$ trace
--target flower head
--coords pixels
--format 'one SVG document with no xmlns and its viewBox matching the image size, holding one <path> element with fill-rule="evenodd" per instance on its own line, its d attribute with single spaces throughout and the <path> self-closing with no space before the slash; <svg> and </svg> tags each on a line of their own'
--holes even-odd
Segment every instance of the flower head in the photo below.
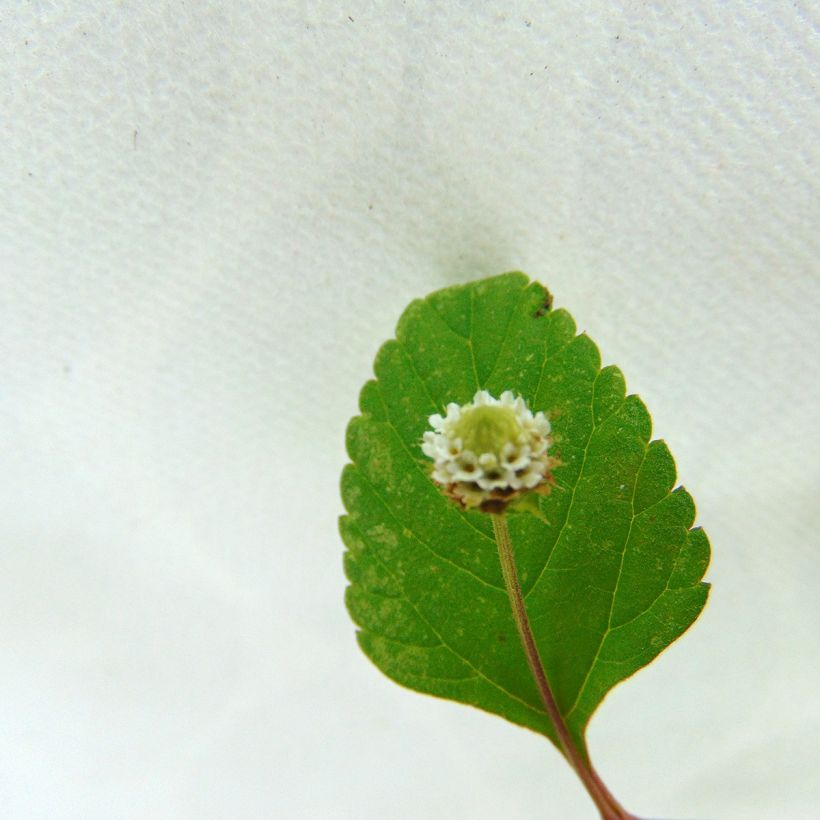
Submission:
<svg viewBox="0 0 820 820">
<path fill-rule="evenodd" d="M 550 424 L 543 412 L 533 414 L 522 397 L 505 390 L 498 400 L 483 390 L 476 393 L 472 403 L 463 405 L 448 403 L 445 416 L 438 414 L 430 416 L 429 423 L 433 429 L 423 433 L 422 452 L 433 460 L 432 478 L 448 496 L 466 508 L 477 508 L 487 512 L 500 512 L 526 492 L 549 492 L 552 479 L 550 471 L 555 462 L 546 454 L 550 445 Z"/>
</svg>

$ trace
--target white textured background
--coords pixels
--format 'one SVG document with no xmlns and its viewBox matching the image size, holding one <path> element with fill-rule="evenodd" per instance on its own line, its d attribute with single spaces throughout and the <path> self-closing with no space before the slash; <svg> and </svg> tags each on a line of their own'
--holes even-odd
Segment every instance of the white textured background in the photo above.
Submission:
<svg viewBox="0 0 820 820">
<path fill-rule="evenodd" d="M 811 2 L 434 3 L 110 2 L 5 4 L 0 19 L 0 809 L 3 818 L 377 819 L 594 818 L 594 810 L 562 760 L 541 738 L 472 709 L 412 694 L 384 679 L 358 651 L 344 607 L 337 485 L 344 429 L 378 348 L 409 299 L 447 284 L 518 267 L 545 282 L 646 400 L 713 541 L 712 601 L 696 626 L 652 666 L 611 694 L 591 725 L 591 752 L 614 792 L 641 816 L 788 820 L 818 816 L 819 457 L 817 431 L 820 288 L 817 148 L 820 9 Z"/>
</svg>

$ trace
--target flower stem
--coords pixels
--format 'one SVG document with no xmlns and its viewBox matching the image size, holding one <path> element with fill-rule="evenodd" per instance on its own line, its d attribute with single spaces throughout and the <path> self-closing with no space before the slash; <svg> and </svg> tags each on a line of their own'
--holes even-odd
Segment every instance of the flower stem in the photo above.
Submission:
<svg viewBox="0 0 820 820">
<path fill-rule="evenodd" d="M 527 660 L 536 683 L 547 714 L 556 732 L 561 750 L 576 772 L 598 809 L 603 820 L 638 820 L 621 806 L 610 793 L 597 774 L 575 745 L 555 699 L 545 672 L 530 625 L 517 573 L 511 540 L 505 516 L 501 513 L 491 515 L 504 581 L 508 593 L 513 615 Z"/>
</svg>

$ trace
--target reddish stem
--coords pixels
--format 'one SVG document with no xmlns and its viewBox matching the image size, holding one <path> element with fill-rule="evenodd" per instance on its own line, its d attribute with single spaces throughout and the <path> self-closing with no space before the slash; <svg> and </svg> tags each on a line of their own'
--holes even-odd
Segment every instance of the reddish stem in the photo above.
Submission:
<svg viewBox="0 0 820 820">
<path fill-rule="evenodd" d="M 590 764 L 575 745 L 555 699 L 545 672 L 530 625 L 517 573 L 511 540 L 505 517 L 502 513 L 491 515 L 502 571 L 514 618 L 525 654 L 546 711 L 555 729 L 561 749 L 596 805 L 603 820 L 639 820 L 635 816 L 626 811 L 611 794 Z"/>
</svg>

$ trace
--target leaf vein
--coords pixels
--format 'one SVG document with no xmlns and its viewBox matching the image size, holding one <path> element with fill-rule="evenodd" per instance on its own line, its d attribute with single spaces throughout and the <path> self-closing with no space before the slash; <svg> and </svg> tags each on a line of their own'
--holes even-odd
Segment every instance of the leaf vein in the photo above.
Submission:
<svg viewBox="0 0 820 820">
<path fill-rule="evenodd" d="M 596 429 L 593 410 L 597 380 L 597 375 L 593 385 L 592 399 L 590 406 L 590 412 L 592 423 L 589 435 L 585 443 L 581 464 L 576 482 L 569 488 L 565 488 L 571 493 L 566 515 L 559 531 L 537 577 L 524 595 L 525 601 L 539 584 L 544 573 L 549 567 L 551 560 L 555 556 L 559 542 L 570 519 L 576 496 L 576 490 L 581 481 L 586 464 L 590 445 Z"/>
<path fill-rule="evenodd" d="M 510 313 L 492 366 L 490 369 L 485 382 L 489 383 L 496 370 L 502 354 L 504 347 L 509 339 L 509 333 L 512 325 L 512 321 L 518 310 L 523 295 L 527 292 L 528 288 L 524 287 L 520 292 Z"/>
<path fill-rule="evenodd" d="M 475 672 L 475 676 L 480 678 L 513 700 L 542 716 L 546 717 L 546 712 L 505 688 L 491 678 L 450 645 L 443 636 L 418 608 L 413 600 L 408 596 L 401 580 L 383 561 L 376 550 L 373 550 L 374 557 L 403 590 L 404 598 L 417 615 L 428 627 L 446 649 Z M 362 535 L 367 541 L 367 535 Z"/>
<path fill-rule="evenodd" d="M 581 337 L 581 334 L 573 334 L 569 340 L 554 351 L 549 356 L 547 348 L 548 343 L 545 338 L 543 342 L 543 360 L 538 381 L 535 390 L 532 395 L 532 400 L 533 410 L 539 409 L 537 406 L 537 398 L 540 391 L 546 369 L 547 364 L 559 356 L 572 344 Z"/>
<path fill-rule="evenodd" d="M 436 552 L 431 545 L 424 540 L 410 527 L 401 520 L 384 497 L 380 494 L 375 485 L 360 468 L 359 472 L 363 480 L 367 483 L 374 495 L 381 503 L 385 510 L 403 530 L 411 534 L 414 540 L 427 549 L 429 553 L 443 562 L 470 576 L 488 588 L 504 593 L 504 588 L 485 580 L 471 570 Z"/>
<path fill-rule="evenodd" d="M 428 386 L 426 380 L 422 377 L 415 364 L 415 362 L 408 348 L 401 340 L 397 338 L 397 343 L 413 373 L 418 381 L 422 386 L 429 399 L 434 410 L 437 411 L 445 407 L 433 395 Z M 377 382 L 379 385 L 379 392 L 381 397 L 381 382 Z M 387 408 L 387 415 L 390 416 L 389 408 Z M 382 396 L 382 401 L 386 404 Z"/>
<path fill-rule="evenodd" d="M 624 560 L 630 540 L 635 519 L 634 506 L 639 474 L 648 453 L 648 442 L 645 446 L 643 456 L 636 472 L 632 490 L 631 503 L 632 515 L 620 558 L 619 567 L 611 599 L 607 625 L 601 636 L 597 649 L 585 674 L 577 695 L 574 701 L 566 715 L 567 719 L 571 716 L 581 701 L 607 637 L 612 630 L 612 622 L 617 594 L 623 573 Z"/>
<path fill-rule="evenodd" d="M 414 649 L 432 650 L 446 645 L 440 641 L 436 644 L 420 644 L 402 640 L 384 634 L 376 630 L 369 626 L 360 626 L 361 630 L 369 633 L 384 641 L 401 646 Z"/>
</svg>

